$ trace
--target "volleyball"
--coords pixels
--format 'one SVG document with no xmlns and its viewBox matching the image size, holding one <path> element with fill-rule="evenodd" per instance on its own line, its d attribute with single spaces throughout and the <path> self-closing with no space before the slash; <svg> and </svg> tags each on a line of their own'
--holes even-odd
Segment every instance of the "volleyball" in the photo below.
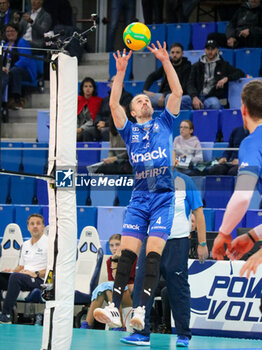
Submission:
<svg viewBox="0 0 262 350">
<path fill-rule="evenodd" d="M 123 39 L 126 46 L 130 49 L 136 51 L 140 50 L 144 48 L 149 45 L 151 38 L 151 33 L 149 29 L 145 24 L 139 22 L 136 22 L 129 24 L 125 29 L 123 33 Z"/>
</svg>

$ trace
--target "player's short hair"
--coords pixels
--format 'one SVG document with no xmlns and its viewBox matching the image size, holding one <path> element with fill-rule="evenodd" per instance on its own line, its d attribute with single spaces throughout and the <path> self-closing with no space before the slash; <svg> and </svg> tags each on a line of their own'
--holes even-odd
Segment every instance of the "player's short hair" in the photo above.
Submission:
<svg viewBox="0 0 262 350">
<path fill-rule="evenodd" d="M 27 219 L 27 225 L 28 225 L 31 218 L 34 217 L 40 218 L 43 224 L 44 224 L 44 218 L 41 214 L 35 213 L 34 213 L 30 215 L 29 216 Z"/>
<path fill-rule="evenodd" d="M 262 81 L 257 79 L 251 81 L 244 86 L 241 95 L 242 102 L 247 108 L 249 115 L 254 119 L 262 119 L 262 98 L 261 100 L 262 92 Z"/>
<path fill-rule="evenodd" d="M 110 242 L 112 240 L 117 240 L 121 241 L 121 235 L 119 234 L 114 234 L 110 236 L 109 241 Z"/>
</svg>

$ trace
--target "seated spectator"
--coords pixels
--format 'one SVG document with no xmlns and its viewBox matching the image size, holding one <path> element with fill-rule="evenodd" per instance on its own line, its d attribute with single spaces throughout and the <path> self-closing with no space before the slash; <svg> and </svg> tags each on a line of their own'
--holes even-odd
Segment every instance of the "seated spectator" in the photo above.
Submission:
<svg viewBox="0 0 262 350">
<path fill-rule="evenodd" d="M 95 80 L 90 77 L 85 77 L 81 83 L 80 88 L 80 92 L 78 98 L 77 133 L 77 141 L 96 141 L 99 137 L 96 127 L 94 126 L 94 122 L 97 114 L 100 108 L 102 102 L 102 98 L 97 96 L 97 92 Z"/>
<path fill-rule="evenodd" d="M 48 238 L 44 233 L 44 219 L 42 215 L 38 214 L 31 214 L 27 220 L 27 228 L 31 235 L 31 239 L 23 243 L 20 254 L 19 264 L 12 272 L 9 268 L 4 271 L 11 272 L 8 282 L 7 279 L 1 276 L 0 281 L 0 299 L 2 290 L 8 290 L 3 304 L 2 314 L 0 316 L 0 323 L 5 324 L 10 324 L 12 320 L 11 318 L 12 310 L 15 304 L 20 291 L 31 291 L 36 288 L 40 288 L 45 276 L 47 264 Z"/>
<path fill-rule="evenodd" d="M 31 0 L 31 7 L 32 9 L 30 13 L 24 13 L 19 23 L 20 32 L 24 39 L 30 43 L 33 48 L 44 48 L 45 46 L 44 37 L 44 33 L 48 32 L 52 24 L 52 20 L 50 14 L 45 11 L 42 7 L 44 0 Z"/>
<path fill-rule="evenodd" d="M 109 246 L 112 256 L 108 258 L 106 262 L 107 266 L 108 282 L 105 282 L 96 287 L 92 294 L 91 303 L 87 314 L 86 321 L 82 322 L 80 329 L 88 329 L 93 328 L 94 322 L 93 312 L 97 307 L 101 307 L 104 302 L 112 302 L 112 295 L 113 285 L 117 267 L 118 260 L 121 254 L 120 248 L 121 234 L 113 234 L 109 239 Z M 131 293 L 132 293 L 135 275 L 136 261 L 132 268 L 130 279 L 128 284 L 125 290 L 122 301 L 122 307 L 128 307 L 132 306 Z M 124 324 L 124 322 L 121 323 Z"/>
<path fill-rule="evenodd" d="M 96 173 L 101 174 L 109 174 L 113 175 L 122 174 L 132 174 L 132 167 L 129 161 L 128 154 L 126 150 L 109 150 L 107 158 L 103 159 L 103 164 L 97 168 Z M 110 114 L 109 124 L 110 148 L 126 148 L 125 144 L 122 138 L 115 127 L 112 116 Z M 128 117 L 129 120 L 134 121 L 133 117 Z"/>
<path fill-rule="evenodd" d="M 199 61 L 192 65 L 188 86 L 188 93 L 192 100 L 193 108 L 197 110 L 202 109 L 220 109 L 221 105 L 220 100 L 227 96 L 228 81 L 233 81 L 246 76 L 244 72 L 232 66 L 219 55 L 218 44 L 213 40 L 208 40 L 205 45 L 205 54 L 200 57 Z"/>
<path fill-rule="evenodd" d="M 104 141 L 109 141 L 109 119 L 111 115 L 111 111 L 109 107 L 109 102 L 111 91 L 111 89 L 107 97 L 103 98 L 101 106 L 97 115 L 96 116 L 95 121 L 96 133 L 97 139 Z M 123 85 L 122 94 L 120 99 L 120 103 L 124 108 L 128 108 L 129 105 L 133 97 L 132 94 L 131 94 L 124 89 L 124 83 Z M 111 78 L 110 85 L 110 89 L 111 87 L 115 77 L 114 76 Z"/>
<path fill-rule="evenodd" d="M 3 40 L 5 39 L 5 35 L 4 33 L 6 25 L 10 23 L 14 24 L 18 23 L 20 17 L 17 11 L 15 10 L 11 10 L 10 8 L 10 4 L 9 0 L 0 0 L 0 31 L 2 35 L 1 39 Z"/>
<path fill-rule="evenodd" d="M 166 103 L 171 92 L 167 78 L 163 68 L 163 65 L 159 69 L 149 75 L 146 80 L 144 85 L 143 92 L 150 98 L 153 108 L 160 108 L 164 107 Z M 185 57 L 183 57 L 183 46 L 179 43 L 173 43 L 170 48 L 170 60 L 178 76 L 181 85 L 183 90 L 183 94 L 181 104 L 181 109 L 183 110 L 192 109 L 192 104 L 191 100 L 187 95 L 187 86 L 191 69 L 191 62 Z M 158 93 L 148 91 L 155 80 L 162 79 L 160 87 Z"/>
<path fill-rule="evenodd" d="M 208 35 L 208 40 L 216 40 L 221 47 L 237 48 L 244 47 L 261 47 L 262 43 L 262 13 L 261 0 L 249 0 L 241 5 L 237 11 L 234 14 L 232 18 L 228 24 L 226 28 L 226 33 L 212 33 Z"/>
<path fill-rule="evenodd" d="M 23 109 L 25 100 L 22 97 L 22 82 L 24 81 L 33 82 L 36 78 L 37 73 L 35 61 L 27 57 L 19 56 L 20 52 L 22 54 L 31 55 L 30 44 L 22 38 L 19 37 L 18 32 L 18 26 L 14 24 L 9 24 L 6 28 L 6 35 L 7 41 L 4 46 L 2 74 L 2 94 L 3 108 L 6 109 L 6 89 L 8 84 L 8 90 L 9 98 L 8 102 L 7 107 L 11 109 Z"/>
<path fill-rule="evenodd" d="M 180 135 L 175 138 L 173 144 L 173 148 L 179 161 L 177 165 L 177 169 L 181 172 L 185 173 L 188 175 L 197 175 L 194 170 L 189 169 L 190 164 L 196 164 L 199 162 L 203 162 L 203 156 L 200 142 L 197 136 L 193 136 L 194 127 L 192 122 L 189 120 L 183 120 L 180 124 Z"/>
<path fill-rule="evenodd" d="M 218 164 L 212 166 L 208 171 L 209 175 L 229 175 L 236 176 L 238 172 L 239 161 L 238 158 L 238 151 L 236 150 L 225 150 L 223 153 L 222 157 L 218 160 Z M 230 136 L 229 141 L 228 148 L 239 148 L 241 142 L 245 137 L 249 135 L 249 131 L 247 130 L 243 127 L 238 127 L 233 130 Z"/>
</svg>

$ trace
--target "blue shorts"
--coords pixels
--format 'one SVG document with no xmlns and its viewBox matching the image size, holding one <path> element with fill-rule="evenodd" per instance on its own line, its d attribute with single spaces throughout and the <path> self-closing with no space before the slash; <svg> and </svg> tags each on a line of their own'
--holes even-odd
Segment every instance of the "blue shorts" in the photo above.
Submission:
<svg viewBox="0 0 262 350">
<path fill-rule="evenodd" d="M 143 191 L 134 191 L 125 216 L 122 234 L 124 236 L 132 236 L 141 240 L 142 241 L 147 233 L 151 236 L 159 237 L 165 240 L 167 239 L 170 233 L 173 221 L 175 199 L 174 192 L 170 191 L 169 192 L 147 193 Z"/>
</svg>

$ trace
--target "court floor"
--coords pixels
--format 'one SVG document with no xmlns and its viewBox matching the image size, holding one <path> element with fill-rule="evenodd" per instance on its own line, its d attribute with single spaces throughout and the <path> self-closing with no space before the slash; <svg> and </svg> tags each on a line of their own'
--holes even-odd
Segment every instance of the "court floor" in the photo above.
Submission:
<svg viewBox="0 0 262 350">
<path fill-rule="evenodd" d="M 92 350 L 123 350 L 129 348 L 134 350 L 148 347 L 142 347 L 126 345 L 119 341 L 120 337 L 129 334 L 125 332 L 119 332 L 99 330 L 89 330 L 73 329 L 73 336 L 71 350 L 77 350 L 87 349 Z M 41 348 L 42 326 L 16 325 L 0 325 L 0 349 L 31 350 L 36 350 Z M 196 350 L 220 350 L 231 349 L 238 350 L 242 349 L 255 350 L 262 350 L 262 340 L 235 339 L 229 338 L 212 337 L 194 336 L 190 342 L 189 349 Z M 151 334 L 151 348 L 160 350 L 175 349 L 176 335 Z"/>
</svg>

